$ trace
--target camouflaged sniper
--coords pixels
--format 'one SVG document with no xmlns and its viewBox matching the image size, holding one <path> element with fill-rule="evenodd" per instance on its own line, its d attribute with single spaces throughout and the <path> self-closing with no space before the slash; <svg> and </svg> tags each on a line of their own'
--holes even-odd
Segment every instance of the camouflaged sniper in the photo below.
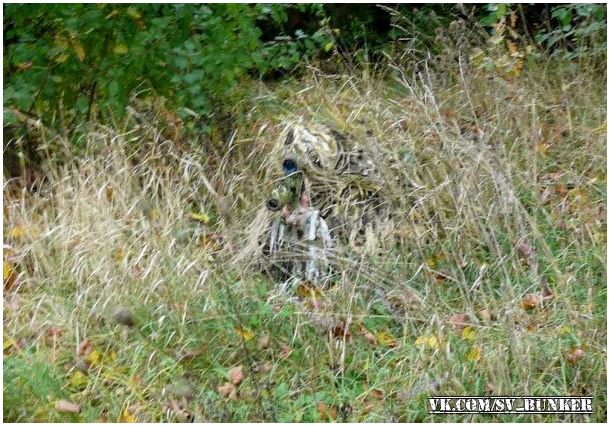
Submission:
<svg viewBox="0 0 610 426">
<path fill-rule="evenodd" d="M 267 208 L 279 215 L 272 221 L 266 251 L 285 276 L 291 276 L 295 281 L 306 280 L 319 285 L 326 285 L 330 279 L 331 271 L 329 259 L 335 240 L 339 239 L 354 248 L 361 246 L 379 222 L 388 219 L 381 194 L 381 181 L 370 155 L 355 142 L 336 130 L 324 125 L 292 123 L 287 125 L 275 149 L 281 158 L 282 175 L 267 202 Z"/>
</svg>

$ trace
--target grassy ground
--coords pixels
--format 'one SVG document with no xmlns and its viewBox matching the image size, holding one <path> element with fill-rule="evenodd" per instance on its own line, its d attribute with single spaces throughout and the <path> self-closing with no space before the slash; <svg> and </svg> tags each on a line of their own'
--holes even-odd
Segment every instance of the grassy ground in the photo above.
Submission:
<svg viewBox="0 0 610 426">
<path fill-rule="evenodd" d="M 321 75 L 258 90 L 232 135 L 194 150 L 165 140 L 150 122 L 113 129 L 99 126 L 89 131 L 86 155 L 63 153 L 61 163 L 49 161 L 45 166 L 46 180 L 33 192 L 4 189 L 5 278 L 4 307 L 4 419 L 11 421 L 394 421 L 605 421 L 606 413 L 606 74 L 548 67 L 509 78 L 470 70 L 430 71 L 382 79 L 358 75 Z M 395 229 L 400 245 L 384 246 L 383 256 L 354 254 L 335 287 L 312 294 L 302 290 L 287 300 L 257 264 L 257 239 L 265 222 L 264 200 L 279 167 L 270 153 L 280 130 L 280 120 L 300 116 L 322 120 L 359 136 L 371 128 L 383 151 L 399 161 L 398 177 L 410 185 L 394 186 L 389 193 L 396 199 Z M 441 416 L 428 414 L 427 396 L 435 395 L 593 395 L 593 416 Z M 62 400 L 80 405 L 80 413 L 68 413 L 73 407 L 57 405 Z M 62 150 L 60 140 L 47 141 L 54 153 Z"/>
</svg>

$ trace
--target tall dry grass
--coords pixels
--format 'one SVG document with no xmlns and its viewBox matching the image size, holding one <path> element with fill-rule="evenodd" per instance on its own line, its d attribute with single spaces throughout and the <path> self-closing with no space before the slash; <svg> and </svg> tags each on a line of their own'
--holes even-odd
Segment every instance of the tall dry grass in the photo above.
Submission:
<svg viewBox="0 0 610 426">
<path fill-rule="evenodd" d="M 345 385 L 367 357 L 368 344 L 357 336 L 362 328 L 377 329 L 378 359 L 373 362 L 379 370 L 368 373 L 366 389 L 380 387 L 389 400 L 371 411 L 363 408 L 367 390 L 354 390 L 350 420 L 429 420 L 422 398 L 429 393 L 584 394 L 595 396 L 596 419 L 605 418 L 605 260 L 606 256 L 605 211 L 605 82 L 598 75 L 528 72 L 517 78 L 504 78 L 469 69 L 457 69 L 455 79 L 426 69 L 408 74 L 398 66 L 392 78 L 322 74 L 313 68 L 308 79 L 261 90 L 227 140 L 189 149 L 164 138 L 154 118 L 126 125 L 123 131 L 95 125 L 86 135 L 86 153 L 73 154 L 66 143 L 61 152 L 62 163 L 46 162 L 37 191 L 9 191 L 5 181 L 5 254 L 20 276 L 4 298 L 4 331 L 19 348 L 47 356 L 71 374 L 78 345 L 88 336 L 107 351 L 111 348 L 129 371 L 116 380 L 123 396 L 109 395 L 104 377 L 91 377 L 85 391 L 98 397 L 89 412 L 99 415 L 101 407 L 114 416 L 128 408 L 141 420 L 174 419 L 163 392 L 176 375 L 186 374 L 173 354 L 204 343 L 211 346 L 195 375 L 201 395 L 188 405 L 196 419 L 277 419 L 272 395 L 257 393 L 227 408 L 212 397 L 218 378 L 213 372 L 241 361 L 255 367 L 259 353 L 248 335 L 242 344 L 215 321 L 229 320 L 229 328 L 254 328 L 252 299 L 276 309 L 254 334 L 270 333 L 274 339 L 302 349 L 300 361 L 286 365 L 274 358 L 273 381 L 289 382 L 292 398 L 328 384 L 325 374 L 311 374 L 295 383 L 298 374 L 335 365 L 334 377 Z M 373 244 L 376 248 L 360 255 L 346 247 L 335 257 L 338 284 L 318 295 L 314 305 L 305 295 L 285 295 L 263 273 L 259 242 L 272 215 L 263 206 L 281 166 L 272 154 L 284 120 L 322 121 L 354 136 L 389 163 L 377 164 L 385 176 L 385 194 L 393 210 L 392 238 Z M 139 322 L 138 332 L 124 332 L 110 320 L 118 305 L 131 309 Z M 11 407 L 11 418 L 48 418 L 53 415 L 40 408 Z M 474 333 L 464 336 L 455 315 L 467 314 Z M 575 365 L 565 359 L 576 346 L 585 350 L 586 358 Z M 60 326 L 63 337 L 50 347 L 48 329 Z M 523 308 L 530 295 L 546 299 L 529 312 Z M 276 313 L 286 304 L 294 304 L 289 319 Z M 127 385 L 136 375 L 144 382 L 136 391 Z M 262 388 L 267 379 L 259 376 L 252 386 Z"/>
</svg>

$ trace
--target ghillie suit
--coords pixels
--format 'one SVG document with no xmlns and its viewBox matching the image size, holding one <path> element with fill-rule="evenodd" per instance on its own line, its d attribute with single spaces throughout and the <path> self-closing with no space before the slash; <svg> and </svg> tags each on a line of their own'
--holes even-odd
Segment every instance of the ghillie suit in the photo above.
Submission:
<svg viewBox="0 0 610 426">
<path fill-rule="evenodd" d="M 346 249 L 358 252 L 370 249 L 381 229 L 391 221 L 390 210 L 383 192 L 383 180 L 373 160 L 373 154 L 351 136 L 324 125 L 291 123 L 285 127 L 273 153 L 282 166 L 283 175 L 267 203 L 267 208 L 278 215 L 272 221 L 265 240 L 264 253 L 272 266 L 284 278 L 292 278 L 297 281 L 307 281 L 319 286 L 326 286 L 332 281 L 334 258 Z"/>
</svg>

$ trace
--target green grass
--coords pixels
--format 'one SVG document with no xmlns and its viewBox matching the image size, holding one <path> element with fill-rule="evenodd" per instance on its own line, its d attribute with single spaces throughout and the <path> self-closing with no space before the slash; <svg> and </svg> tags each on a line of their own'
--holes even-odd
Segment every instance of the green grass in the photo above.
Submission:
<svg viewBox="0 0 610 426">
<path fill-rule="evenodd" d="M 558 67 L 552 76 L 533 69 L 516 78 L 489 77 L 471 69 L 461 79 L 457 70 L 401 81 L 387 81 L 354 75 L 324 76 L 259 88 L 260 96 L 250 102 L 231 142 L 221 140 L 188 150 L 162 138 L 156 126 L 125 124 L 126 132 L 98 126 L 89 131 L 87 153 L 75 158 L 65 151 L 62 166 L 50 161 L 44 165 L 47 179 L 35 193 L 4 188 L 5 258 L 20 275 L 4 298 L 4 419 L 8 421 L 187 421 L 329 421 L 374 422 L 397 421 L 604 421 L 606 417 L 606 76 L 592 72 L 575 75 Z M 269 215 L 262 206 L 278 168 L 273 152 L 283 118 L 321 119 L 359 137 L 371 128 L 386 156 L 398 158 L 400 166 L 381 164 L 402 181 L 388 184 L 387 192 L 396 201 L 394 228 L 401 238 L 375 241 L 382 253 L 353 254 L 335 286 L 320 293 L 316 310 L 308 297 L 286 297 L 261 269 L 256 242 Z M 593 395 L 592 416 L 441 416 L 428 414 L 427 396 L 432 395 Z M 229 368 L 242 365 L 246 374 L 234 400 L 220 395 L 218 387 L 229 380 Z M 554 298 L 529 312 L 521 304 L 526 294 L 540 293 L 543 282 L 551 288 Z M 119 305 L 133 312 L 135 327 L 118 324 L 113 317 Z M 59 413 L 53 406 L 61 398 L 82 405 L 80 414 Z M 466 313 L 473 319 L 469 332 L 455 331 L 450 317 Z M 78 346 L 86 339 L 92 341 L 86 373 L 75 373 L 87 355 L 78 355 Z M 478 126 L 485 136 L 478 142 L 459 132 L 467 126 Z M 193 211 L 211 215 L 209 225 L 188 218 Z M 573 363 L 568 360 L 574 348 L 584 349 L 585 356 Z M 518 247 L 526 242 L 534 255 L 527 259 Z M 47 140 L 50 149 L 61 150 L 61 140 Z M 366 332 L 376 335 L 377 345 L 367 340 Z M 486 321 L 482 309 L 494 316 Z M 213 243 L 212 232 L 222 239 Z"/>
</svg>

